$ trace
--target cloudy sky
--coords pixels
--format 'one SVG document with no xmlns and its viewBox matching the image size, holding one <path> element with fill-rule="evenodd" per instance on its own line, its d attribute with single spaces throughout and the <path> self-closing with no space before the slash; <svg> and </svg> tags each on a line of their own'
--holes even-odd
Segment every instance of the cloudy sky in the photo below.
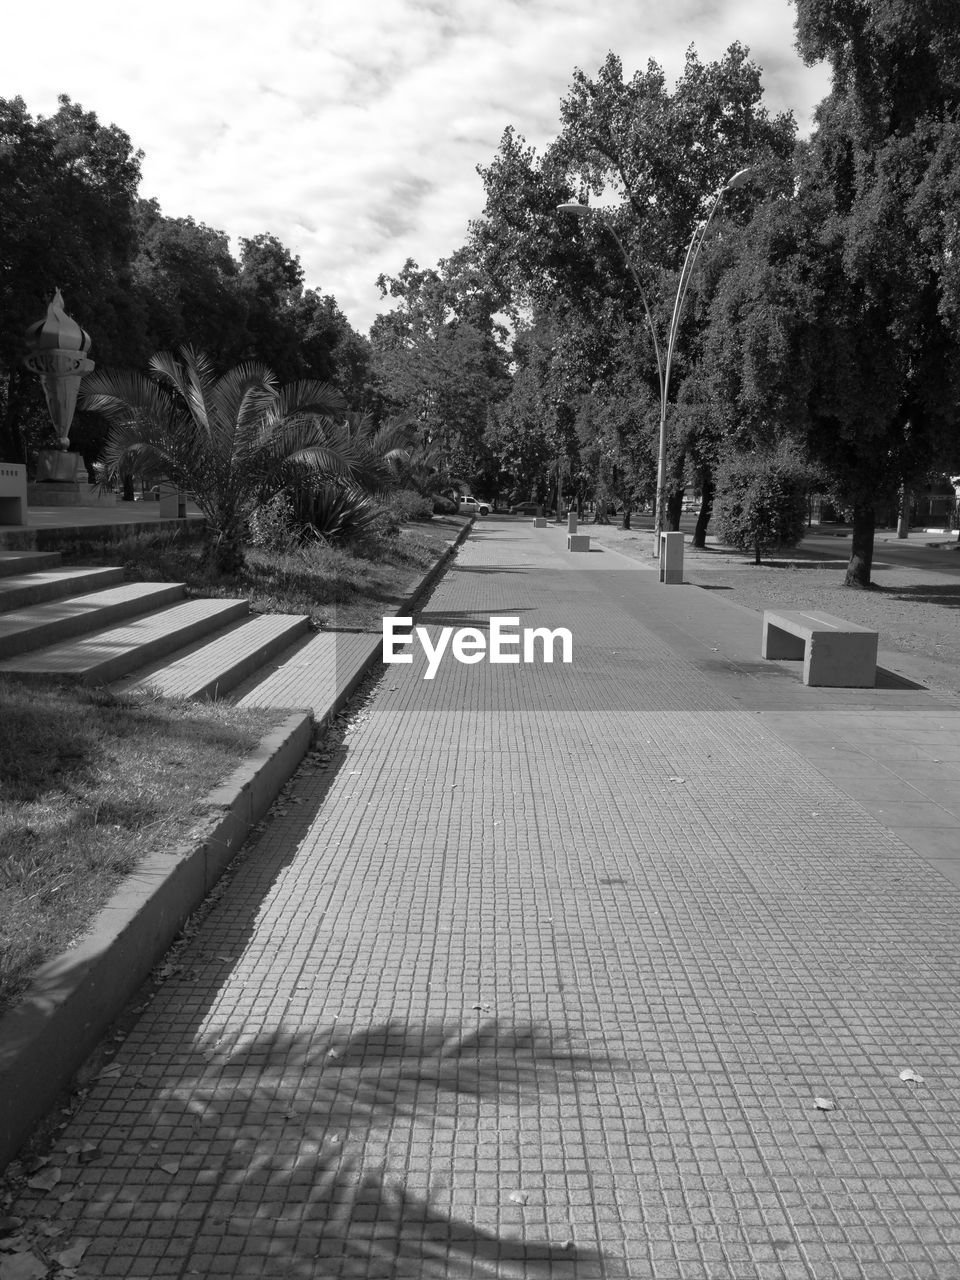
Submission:
<svg viewBox="0 0 960 1280">
<path fill-rule="evenodd" d="M 482 210 L 483 192 L 475 166 L 489 162 L 508 123 L 540 150 L 558 131 L 559 104 L 576 66 L 593 75 L 610 49 L 620 55 L 627 77 L 654 57 L 673 81 L 692 42 L 703 61 L 719 58 L 734 39 L 746 44 L 762 71 L 769 110 L 793 109 L 802 133 L 829 85 L 825 68 L 805 68 L 793 48 L 794 7 L 788 0 L 368 0 L 173 0 L 150 5 L 139 0 L 49 0 L 41 6 L 17 5 L 5 13 L 0 60 L 0 97 L 22 96 L 31 114 L 50 114 L 60 92 L 125 130 L 144 154 L 141 195 L 157 197 L 165 214 L 192 217 L 237 237 L 272 231 L 301 259 L 308 285 L 333 294 L 353 325 L 364 333 L 383 304 L 374 282 L 380 273 L 396 274 L 408 256 L 430 266 L 464 242 L 468 220 Z"/>
</svg>

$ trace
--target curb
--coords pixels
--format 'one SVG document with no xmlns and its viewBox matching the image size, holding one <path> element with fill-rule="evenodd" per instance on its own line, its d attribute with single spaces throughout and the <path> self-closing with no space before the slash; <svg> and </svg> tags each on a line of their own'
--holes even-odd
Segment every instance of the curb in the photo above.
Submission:
<svg viewBox="0 0 960 1280">
<path fill-rule="evenodd" d="M 210 891 L 257 821 L 264 815 L 310 745 L 313 725 L 309 713 L 295 713 L 263 738 L 253 753 L 204 802 L 205 813 L 189 843 L 150 855 L 118 887 L 78 944 L 41 966 L 22 1000 L 0 1019 L 0 1169 L 12 1157 L 169 946 L 187 918 Z"/>
<path fill-rule="evenodd" d="M 401 610 L 412 609 L 423 599 L 446 568 L 460 546 L 466 539 L 475 522 L 476 516 L 471 516 L 461 529 L 455 538 L 448 542 L 444 551 L 433 566 L 410 591 L 393 602 L 396 606 L 397 612 L 390 616 L 398 616 Z"/>
<path fill-rule="evenodd" d="M 77 945 L 41 965 L 20 1002 L 0 1018 L 0 1172 L 11 1161 L 101 1038 L 174 941 L 186 920 L 201 904 L 307 753 L 315 725 L 310 712 L 291 713 L 282 724 L 265 736 L 251 755 L 201 802 L 203 813 L 189 842 L 148 856 L 117 888 Z M 428 592 L 472 529 L 471 519 L 449 543 L 432 568 L 398 601 L 398 608 L 410 608 Z M 356 669 L 320 722 L 325 724 L 344 705 L 380 655 L 376 649 Z"/>
</svg>

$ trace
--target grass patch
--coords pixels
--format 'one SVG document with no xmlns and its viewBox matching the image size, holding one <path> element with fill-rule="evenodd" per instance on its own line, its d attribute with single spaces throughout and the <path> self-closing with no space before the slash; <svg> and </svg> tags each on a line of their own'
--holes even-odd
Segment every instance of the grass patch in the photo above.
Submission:
<svg viewBox="0 0 960 1280">
<path fill-rule="evenodd" d="M 194 806 L 288 713 L 269 709 L 241 709 L 225 703 L 177 703 L 86 689 L 43 689 L 0 678 L 0 718 L 5 729 L 0 737 L 0 1011 L 9 1007 L 24 990 L 37 967 L 75 941 L 122 877 L 130 873 L 146 853 L 186 837 L 195 821 Z"/>
<path fill-rule="evenodd" d="M 427 570 L 464 525 L 464 519 L 441 517 L 405 526 L 398 537 L 377 538 L 353 547 L 330 546 L 319 541 L 282 553 L 248 549 L 245 568 L 233 578 L 219 577 L 209 566 L 201 540 L 184 540 L 168 533 L 147 533 L 123 540 L 97 554 L 78 557 L 83 563 L 122 564 L 129 581 L 183 581 L 192 595 L 248 599 L 254 612 L 305 614 L 320 629 L 380 630 L 384 614 L 392 612 L 394 602 Z"/>
</svg>

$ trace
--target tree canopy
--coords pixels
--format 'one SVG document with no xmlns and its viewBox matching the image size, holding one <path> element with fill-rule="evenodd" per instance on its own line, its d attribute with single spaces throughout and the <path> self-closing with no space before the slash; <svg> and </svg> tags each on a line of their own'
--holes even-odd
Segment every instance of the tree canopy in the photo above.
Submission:
<svg viewBox="0 0 960 1280">
<path fill-rule="evenodd" d="M 124 131 L 61 96 L 58 109 L 51 117 L 32 117 L 22 99 L 0 100 L 0 457 L 20 462 L 52 439 L 37 380 L 22 367 L 25 330 L 43 314 L 56 287 L 62 289 L 69 312 L 93 335 L 92 355 L 99 368 L 143 367 L 153 350 L 188 345 L 204 349 L 222 367 L 254 359 L 269 365 L 282 383 L 308 378 L 335 383 L 358 408 L 368 395 L 369 344 L 349 324 L 333 297 L 305 286 L 301 262 L 269 231 L 241 240 L 239 260 L 233 257 L 226 234 L 188 217 L 165 217 L 157 201 L 139 197 L 141 155 Z M 103 420 L 80 410 L 70 437 L 91 462 L 104 445 Z"/>
</svg>

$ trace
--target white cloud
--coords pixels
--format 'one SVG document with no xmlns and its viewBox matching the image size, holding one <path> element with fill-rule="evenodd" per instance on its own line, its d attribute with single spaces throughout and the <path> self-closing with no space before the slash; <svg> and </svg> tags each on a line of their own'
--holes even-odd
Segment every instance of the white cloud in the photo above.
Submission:
<svg viewBox="0 0 960 1280">
<path fill-rule="evenodd" d="M 560 103 L 576 66 L 594 73 L 611 48 L 620 55 L 627 76 L 655 57 L 672 80 L 682 69 L 685 50 L 693 42 L 703 60 L 716 58 L 738 38 L 762 67 L 770 110 L 793 109 L 803 130 L 828 85 L 823 69 L 806 70 L 794 50 L 790 0 L 713 0 L 638 0 L 401 0 L 234 0 L 228 5 L 171 0 L 151 10 L 126 0 L 90 0 L 81 8 L 52 2 L 42 13 L 17 11 L 5 16 L 5 41 L 0 53 L 0 93 L 23 96 L 31 113 L 50 113 L 61 91 L 125 130 L 144 152 L 142 194 L 155 196 L 168 215 L 190 215 L 237 238 L 271 230 L 301 257 L 308 284 L 333 294 L 356 327 L 366 329 L 380 306 L 376 277 L 398 272 L 407 256 L 431 265 L 463 243 L 468 220 L 480 214 L 484 193 L 475 166 L 489 162 L 508 123 L 540 150 L 556 132 Z"/>
</svg>

